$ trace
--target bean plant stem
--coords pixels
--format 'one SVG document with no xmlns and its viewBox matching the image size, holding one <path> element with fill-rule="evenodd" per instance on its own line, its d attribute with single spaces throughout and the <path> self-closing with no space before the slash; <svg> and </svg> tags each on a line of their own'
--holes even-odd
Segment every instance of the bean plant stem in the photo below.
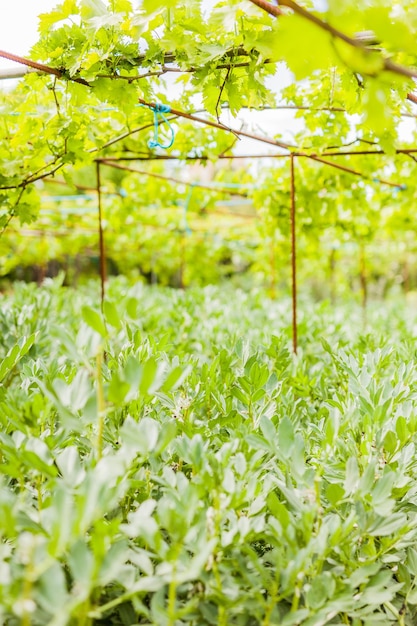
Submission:
<svg viewBox="0 0 417 626">
<path fill-rule="evenodd" d="M 98 417 L 97 440 L 96 446 L 97 456 L 97 460 L 100 460 L 102 456 L 103 440 L 104 419 L 105 409 L 105 404 L 103 384 L 102 373 L 103 352 L 100 350 L 96 357 L 96 361 L 97 369 L 96 367 L 97 387 L 97 401 Z"/>
<path fill-rule="evenodd" d="M 31 613 L 28 604 L 31 600 L 33 584 L 33 565 L 32 561 L 33 555 L 32 549 L 31 552 L 30 559 L 25 570 L 25 577 L 23 583 L 23 610 L 21 620 L 21 626 L 31 626 L 32 621 L 31 618 Z"/>
<path fill-rule="evenodd" d="M 270 623 L 272 612 L 277 603 L 279 598 L 278 593 L 278 584 L 274 580 L 270 594 L 269 600 L 266 607 L 265 614 L 261 626 L 270 626 Z"/>
<path fill-rule="evenodd" d="M 175 579 L 175 569 L 173 575 L 173 580 L 169 583 L 168 596 L 168 612 L 169 626 L 175 626 L 176 616 L 176 595 L 177 585 Z"/>
<path fill-rule="evenodd" d="M 43 502 L 42 499 L 42 475 L 40 474 L 37 478 L 37 483 L 36 488 L 37 486 L 38 506 L 38 511 L 40 512 L 42 509 Z"/>
</svg>

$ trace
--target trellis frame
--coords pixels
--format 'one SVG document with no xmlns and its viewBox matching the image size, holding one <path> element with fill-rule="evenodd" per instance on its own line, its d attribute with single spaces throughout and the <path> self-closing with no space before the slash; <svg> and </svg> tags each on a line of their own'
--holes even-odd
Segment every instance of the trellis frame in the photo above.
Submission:
<svg viewBox="0 0 417 626">
<path fill-rule="evenodd" d="M 172 109 L 169 121 L 181 118 L 229 132 L 237 136 L 252 139 L 287 151 L 287 153 L 256 155 L 219 155 L 217 159 L 252 158 L 290 158 L 290 191 L 291 205 L 290 209 L 291 233 L 291 262 L 292 322 L 293 352 L 297 353 L 297 260 L 295 162 L 296 158 L 306 158 L 370 181 L 396 188 L 404 188 L 401 184 L 375 177 L 371 178 L 352 168 L 325 159 L 329 157 L 346 156 L 377 156 L 387 154 L 382 150 L 331 150 L 316 153 L 299 150 L 296 146 L 244 131 L 233 129 L 219 122 L 214 122 L 180 110 Z M 158 159 L 195 160 L 202 161 L 205 157 L 182 157 L 159 155 L 150 156 L 123 156 L 115 158 L 96 158 L 96 189 L 98 201 L 98 231 L 100 258 L 101 302 L 103 306 L 105 295 L 106 265 L 103 217 L 101 175 L 101 166 L 106 165 L 128 170 L 129 168 L 115 164 L 119 161 L 128 160 L 149 160 Z M 80 77 L 67 77 L 61 70 L 0 50 L 0 56 L 26 66 L 22 76 L 29 71 L 50 74 L 59 79 L 64 78 L 90 87 L 89 83 Z M 62 165 L 57 164 L 51 171 L 30 177 L 21 184 L 22 189 L 33 181 L 52 177 Z M 250 0 L 276 17 L 283 11 L 264 0 Z M 412 155 L 417 153 L 417 148 L 396 149 L 396 154 Z M 281 4 L 297 11 L 300 7 L 292 0 L 286 0 Z M 20 76 L 18 72 L 13 73 L 2 71 L 0 75 L 0 79 Z M 106 143 L 102 150 L 124 139 L 125 134 Z M 139 99 L 140 103 L 152 109 L 156 108 L 156 104 Z M 413 102 L 417 102 L 417 97 L 410 92 L 406 97 Z M 153 125 L 149 124 L 137 129 L 137 133 Z M 389 67 L 388 71 L 397 71 L 398 67 Z M 134 80 L 134 78 L 117 76 L 129 80 Z M 326 24 L 322 22 L 321 27 L 326 28 Z M 173 62 L 170 57 L 165 62 Z M 147 77 L 141 74 L 138 79 Z M 357 45 L 353 39 L 351 45 Z M 340 32 L 335 34 L 340 38 Z M 192 67 L 189 71 L 196 71 Z M 152 72 L 147 75 L 156 74 Z"/>
</svg>

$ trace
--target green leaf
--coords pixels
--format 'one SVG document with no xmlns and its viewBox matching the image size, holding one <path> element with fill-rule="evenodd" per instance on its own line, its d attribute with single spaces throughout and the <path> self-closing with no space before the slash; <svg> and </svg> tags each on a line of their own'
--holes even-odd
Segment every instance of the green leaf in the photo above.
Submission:
<svg viewBox="0 0 417 626">
<path fill-rule="evenodd" d="M 276 492 L 270 492 L 267 498 L 267 502 L 268 508 L 284 529 L 289 525 L 291 520 L 290 515 L 286 507 L 280 501 L 275 493 Z"/>
<path fill-rule="evenodd" d="M 270 419 L 264 415 L 262 415 L 259 422 L 260 428 L 265 439 L 273 445 L 278 439 L 276 430 Z"/>
<path fill-rule="evenodd" d="M 407 594 L 406 599 L 407 604 L 409 604 L 413 606 L 417 605 L 417 588 L 415 587 L 411 589 L 410 590 Z"/>
<path fill-rule="evenodd" d="M 74 580 L 79 584 L 85 595 L 87 597 L 90 589 L 94 584 L 94 557 L 84 539 L 79 539 L 71 548 L 68 558 L 69 567 Z"/>
<path fill-rule="evenodd" d="M 343 499 L 345 492 L 344 488 L 338 484 L 329 484 L 326 488 L 326 496 L 329 501 L 332 505 L 337 505 L 338 502 Z"/>
<path fill-rule="evenodd" d="M 393 487 L 395 480 L 395 472 L 388 471 L 377 481 L 376 485 L 372 491 L 372 500 L 374 505 L 383 508 L 386 506 L 385 514 L 390 514 L 389 500 Z M 378 511 L 382 514 L 382 511 Z"/>
<path fill-rule="evenodd" d="M 389 430 L 386 434 L 384 438 L 384 442 L 383 443 L 384 447 L 389 454 L 394 454 L 394 453 L 397 448 L 398 444 L 398 440 L 397 436 L 393 431 Z"/>
<path fill-rule="evenodd" d="M 160 430 L 159 424 L 155 420 L 148 417 L 144 417 L 138 422 L 134 421 L 132 417 L 128 416 L 125 421 L 120 431 L 120 435 L 124 446 L 128 449 L 132 449 L 136 452 L 146 455 L 155 449 L 157 443 Z"/>
<path fill-rule="evenodd" d="M 372 536 L 385 536 L 392 535 L 398 532 L 407 528 L 407 519 L 405 515 L 401 513 L 395 513 L 386 518 L 382 517 L 378 517 L 372 525 L 368 530 L 368 534 Z"/>
<path fill-rule="evenodd" d="M 191 366 L 184 367 L 176 366 L 170 370 L 167 377 L 165 379 L 161 389 L 164 392 L 172 391 L 179 388 L 187 378 L 191 371 Z"/>
<path fill-rule="evenodd" d="M 408 568 L 413 575 L 417 577 L 417 551 L 414 547 L 409 547 L 407 551 L 407 564 Z"/>
<path fill-rule="evenodd" d="M 350 456 L 348 460 L 346 466 L 346 472 L 344 484 L 344 491 L 346 496 L 353 494 L 356 490 L 359 483 L 359 472 L 358 461 L 354 456 Z"/>
<path fill-rule="evenodd" d="M 65 447 L 56 454 L 55 461 L 66 483 L 75 486 L 81 482 L 85 475 L 85 471 L 82 466 L 77 447 L 72 445 Z"/>
<path fill-rule="evenodd" d="M 408 434 L 407 427 L 407 423 L 406 419 L 402 416 L 398 416 L 396 423 L 396 433 L 398 438 L 402 445 L 403 444 L 407 441 Z"/>
<path fill-rule="evenodd" d="M 334 580 L 330 573 L 326 572 L 318 575 L 314 578 L 306 593 L 306 601 L 309 606 L 316 610 L 323 606 L 328 598 L 332 596 L 334 593 L 336 585 Z"/>
<path fill-rule="evenodd" d="M 105 300 L 103 304 L 103 313 L 107 323 L 117 329 L 121 329 L 121 320 L 119 316 L 116 308 L 114 304 L 107 300 Z"/>
<path fill-rule="evenodd" d="M 17 364 L 24 355 L 26 355 L 34 343 L 36 338 L 36 334 L 35 333 L 30 336 L 21 338 L 18 343 L 9 350 L 6 356 L 0 363 L 0 383 L 13 371 Z"/>
<path fill-rule="evenodd" d="M 81 310 L 82 317 L 86 324 L 91 328 L 98 333 L 103 337 L 107 337 L 107 330 L 105 324 L 101 315 L 96 310 L 91 307 L 87 306 L 83 306 Z"/>
<path fill-rule="evenodd" d="M 291 454 L 292 447 L 294 443 L 295 435 L 294 427 L 290 419 L 285 415 L 281 420 L 278 427 L 278 445 L 280 453 L 285 457 L 283 458 L 288 458 Z"/>
<path fill-rule="evenodd" d="M 43 609 L 52 613 L 57 613 L 63 610 L 68 597 L 65 576 L 61 566 L 59 563 L 56 562 L 44 572 L 40 578 L 39 583 L 39 587 L 38 600 Z"/>
<path fill-rule="evenodd" d="M 88 19 L 92 17 L 99 16 L 105 16 L 107 13 L 107 8 L 105 4 L 102 0 L 81 0 L 81 14 L 84 19 Z"/>
<path fill-rule="evenodd" d="M 154 384 L 157 378 L 158 366 L 156 360 L 151 358 L 143 364 L 141 381 L 140 384 L 140 393 L 144 395 L 150 393 L 151 388 Z"/>
<path fill-rule="evenodd" d="M 48 32 L 49 29 L 57 23 L 67 18 L 72 15 L 76 15 L 78 12 L 77 4 L 76 0 L 65 0 L 62 4 L 57 6 L 57 8 L 47 13 L 40 14 L 38 17 L 39 22 L 38 29 L 41 34 Z"/>
<path fill-rule="evenodd" d="M 271 54 L 274 59 L 285 59 L 289 68 L 294 74 L 297 80 L 299 80 L 309 77 L 315 70 L 327 70 L 338 63 L 332 44 L 331 36 L 311 22 L 295 14 L 287 16 L 285 20 L 279 20 L 275 40 L 271 49 Z M 305 50 L 314 50 L 314 54 L 299 54 L 299 42 L 302 41 Z"/>
<path fill-rule="evenodd" d="M 176 0 L 143 0 L 142 5 L 144 10 L 149 13 L 159 10 L 161 10 L 176 6 Z"/>
</svg>

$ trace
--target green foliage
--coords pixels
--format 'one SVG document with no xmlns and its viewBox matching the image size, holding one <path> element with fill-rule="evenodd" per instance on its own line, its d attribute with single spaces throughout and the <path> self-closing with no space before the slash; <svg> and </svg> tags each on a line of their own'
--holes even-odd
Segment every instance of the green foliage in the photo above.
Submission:
<svg viewBox="0 0 417 626">
<path fill-rule="evenodd" d="M 18 284 L 11 296 L 2 296 L 0 346 L 0 619 L 9 626 L 123 624 L 248 626 L 346 624 L 415 624 L 417 620 L 415 350 L 415 318 L 396 304 L 368 312 L 369 333 L 356 307 L 301 304 L 299 355 L 291 356 L 290 302 L 268 300 L 263 292 L 192 288 L 185 292 L 149 289 L 120 280 L 111 282 L 101 311 L 96 285 L 76 293 L 51 280 L 42 289 Z M 358 273 L 357 256 L 375 255 L 368 272 L 386 269 L 385 242 L 408 241 L 394 255 L 393 277 L 407 254 L 414 251 L 414 161 L 405 156 L 393 158 L 399 145 L 398 122 L 407 110 L 405 103 L 415 65 L 416 5 L 372 0 L 361 6 L 351 0 L 329 2 L 326 11 L 291 12 L 274 19 L 248 2 L 218 2 L 209 10 L 199 1 L 178 2 L 66 0 L 40 19 L 39 35 L 31 57 L 58 70 L 60 77 L 30 72 L 13 92 L 1 95 L 0 190 L 1 274 L 37 260 L 63 259 L 82 250 L 96 250 L 97 197 L 86 197 L 75 207 L 62 199 L 59 217 L 42 180 L 58 173 L 71 188 L 96 191 L 95 158 L 148 158 L 154 115 L 137 100 L 168 102 L 184 111 L 201 106 L 216 120 L 225 104 L 234 117 L 243 107 L 300 106 L 305 126 L 294 138 L 294 148 L 303 152 L 296 162 L 298 257 L 302 274 L 312 280 L 329 273 L 334 292 L 342 272 L 335 259 L 342 259 L 351 284 Z M 102 165 L 102 203 L 107 254 L 119 270 L 155 274 L 168 285 L 179 272 L 185 284 L 208 284 L 241 264 L 274 283 L 288 281 L 290 183 L 288 162 L 282 160 L 261 170 L 215 168 L 209 178 L 223 185 L 240 183 L 257 213 L 252 223 L 216 213 L 227 195 L 219 189 L 185 188 L 182 167 L 167 180 L 158 161 L 144 173 L 112 172 Z M 203 158 L 210 163 L 234 149 L 230 132 L 175 120 L 176 141 L 168 155 Z M 330 170 L 316 159 L 330 150 L 363 144 L 386 152 L 375 159 L 343 156 L 335 164 L 361 173 Z M 295 78 L 278 102 L 269 85 L 283 62 Z M 28 246 L 14 219 L 25 225 L 37 218 L 35 246 Z M 372 41 L 361 44 L 357 34 L 373 29 Z M 65 235 L 47 243 L 48 231 Z M 381 185 L 381 177 L 394 182 L 394 188 Z M 364 292 L 365 267 L 360 269 Z"/>
<path fill-rule="evenodd" d="M 305 303 L 300 312 L 300 348 L 297 358 L 289 354 L 288 302 L 271 302 L 262 294 L 210 288 L 180 292 L 142 288 L 120 280 L 111 282 L 102 315 L 93 301 L 95 285 L 78 294 L 53 282 L 41 289 L 20 284 L 11 297 L 3 297 L 0 321 L 3 329 L 0 394 L 1 456 L 0 533 L 2 537 L 0 591 L 2 619 L 5 624 L 247 624 L 411 624 L 415 622 L 417 560 L 414 492 L 416 439 L 414 346 L 411 338 L 416 319 L 397 305 L 368 311 L 372 332 L 360 333 L 360 312 L 353 306 L 332 310 Z"/>
<path fill-rule="evenodd" d="M 172 165 L 168 176 L 160 162 L 135 167 L 138 173 L 101 167 L 106 180 L 102 190 L 102 202 L 105 248 L 110 270 L 164 285 L 187 286 L 218 283 L 231 275 L 235 280 L 270 285 L 279 292 L 286 292 L 289 286 L 290 230 L 290 173 L 288 159 L 276 159 L 273 170 L 267 168 L 260 171 L 207 164 L 207 169 L 192 162 L 187 167 Z M 330 297 L 329 283 L 333 281 L 335 289 L 341 293 L 357 288 L 361 251 L 365 250 L 369 288 L 388 291 L 405 279 L 407 267 L 412 267 L 416 250 L 414 238 L 415 220 L 413 209 L 414 190 L 410 181 L 414 167 L 410 158 L 401 157 L 402 169 L 394 175 L 390 171 L 390 157 L 363 157 L 359 166 L 356 156 L 333 159 L 340 165 L 362 170 L 363 179 L 300 156 L 296 163 L 296 222 L 299 278 L 304 290 L 318 290 L 319 296 Z M 41 279 L 50 262 L 57 261 L 66 272 L 66 284 L 72 284 L 83 271 L 82 263 L 89 264 L 89 273 L 98 274 L 97 194 L 91 184 L 95 182 L 95 170 L 90 166 L 78 170 L 68 180 L 74 192 L 60 184 L 46 184 L 41 197 L 41 207 L 36 225 L 20 229 L 12 222 L 0 239 L 0 276 L 10 276 L 34 265 Z M 404 189 L 392 188 L 373 179 L 382 173 L 394 184 L 408 181 Z M 181 184 L 189 175 L 204 181 L 206 176 L 213 177 L 208 183 Z M 179 131 L 177 140 L 186 142 L 186 134 Z M 218 139 L 215 133 L 209 139 L 215 143 Z"/>
<path fill-rule="evenodd" d="M 203 104 L 208 113 L 217 117 L 223 104 L 235 117 L 244 106 L 259 109 L 280 104 L 313 107 L 304 114 L 306 129 L 297 139 L 297 148 L 319 150 L 348 140 L 353 128 L 359 139 L 374 142 L 393 156 L 398 142 L 398 126 L 402 113 L 406 113 L 406 97 L 415 85 L 404 74 L 413 73 L 416 7 L 408 2 L 407 11 L 398 3 L 370 1 L 363 8 L 350 0 L 329 3 L 327 11 L 287 12 L 278 18 L 273 18 L 249 2 L 227 3 L 220 1 L 208 8 L 198 0 L 176 2 L 131 2 L 127 0 L 65 0 L 49 13 L 39 16 L 39 39 L 32 51 L 33 58 L 49 65 L 62 74 L 59 78 L 46 74 L 29 73 L 14 91 L 1 97 L 3 140 L 0 145 L 0 230 L 15 216 L 24 224 L 34 219 L 39 212 L 39 194 L 32 184 L 60 170 L 68 180 L 82 167 L 88 167 L 95 157 L 123 154 L 149 154 L 147 143 L 151 113 L 148 109 L 137 106 L 139 96 L 151 102 L 167 102 L 183 110 L 190 110 Z M 223 132 L 204 131 L 188 124 L 183 135 L 181 120 L 174 149 L 176 156 L 202 153 L 210 159 L 223 152 L 231 136 Z M 291 72 L 295 81 L 281 98 L 275 86 L 283 62 Z M 373 31 L 370 43 L 360 37 L 352 43 L 352 37 Z M 347 37 L 333 36 L 323 22 Z M 394 69 L 387 69 L 387 62 L 394 64 Z M 395 70 L 401 65 L 403 74 Z"/>
</svg>

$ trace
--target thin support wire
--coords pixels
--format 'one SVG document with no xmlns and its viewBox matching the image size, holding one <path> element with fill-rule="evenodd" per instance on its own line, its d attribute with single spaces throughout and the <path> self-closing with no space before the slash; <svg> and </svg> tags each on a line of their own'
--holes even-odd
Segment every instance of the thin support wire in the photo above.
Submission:
<svg viewBox="0 0 417 626">
<path fill-rule="evenodd" d="M 291 255 L 292 277 L 292 327 L 293 349 L 294 354 L 296 354 L 298 341 L 297 334 L 297 265 L 296 232 L 296 197 L 295 180 L 294 155 L 291 155 L 290 163 L 291 165 L 291 209 L 290 213 L 291 229 Z"/>
<path fill-rule="evenodd" d="M 105 293 L 105 284 L 107 276 L 106 269 L 106 262 L 104 238 L 103 223 L 103 211 L 102 204 L 101 183 L 100 162 L 96 160 L 97 187 L 98 209 L 98 223 L 99 245 L 99 261 L 100 269 L 101 291 L 101 307 L 103 308 Z"/>
<path fill-rule="evenodd" d="M 302 156 L 304 157 L 360 177 L 366 180 L 370 179 L 370 177 L 356 170 L 326 160 L 320 157 L 311 155 L 305 152 L 296 152 L 297 146 L 281 142 L 276 140 L 246 132 L 247 131 L 233 129 L 221 123 L 217 123 L 182 111 L 171 108 L 171 113 L 179 118 L 183 118 L 228 132 L 232 133 L 237 137 L 246 137 L 266 144 L 294 151 L 285 156 L 291 158 L 294 156 Z M 404 188 L 403 184 L 394 183 L 378 178 L 371 179 L 375 182 L 400 189 Z M 156 103 L 151 103 L 139 98 L 139 103 L 151 108 L 155 108 Z M 103 158 L 103 161 L 109 164 L 107 160 Z"/>
</svg>

